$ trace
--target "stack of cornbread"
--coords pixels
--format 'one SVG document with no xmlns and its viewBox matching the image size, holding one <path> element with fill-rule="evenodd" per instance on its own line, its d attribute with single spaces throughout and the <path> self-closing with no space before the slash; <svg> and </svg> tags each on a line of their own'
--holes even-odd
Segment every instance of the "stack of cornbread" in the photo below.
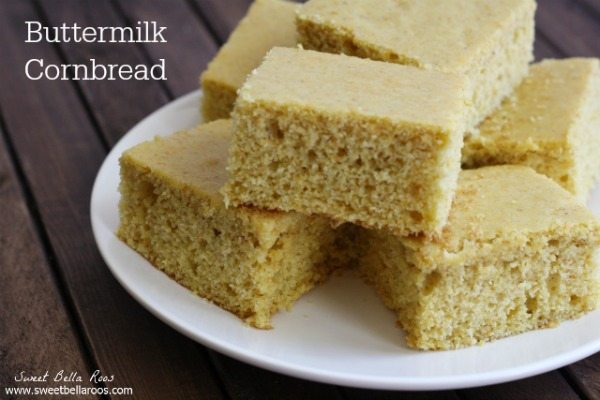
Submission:
<svg viewBox="0 0 600 400">
<path fill-rule="evenodd" d="M 138 145 L 122 154 L 121 164 L 120 238 L 179 283 L 235 314 L 257 328 L 269 328 L 272 314 L 289 307 L 302 295 L 340 268 L 356 268 L 389 308 L 395 311 L 409 346 L 423 350 L 460 348 L 534 329 L 552 326 L 595 309 L 600 299 L 600 224 L 584 204 L 600 170 L 600 68 L 598 59 L 548 60 L 532 65 L 535 0 L 310 0 L 302 5 L 279 0 L 257 0 L 201 77 L 204 125 Z"/>
</svg>

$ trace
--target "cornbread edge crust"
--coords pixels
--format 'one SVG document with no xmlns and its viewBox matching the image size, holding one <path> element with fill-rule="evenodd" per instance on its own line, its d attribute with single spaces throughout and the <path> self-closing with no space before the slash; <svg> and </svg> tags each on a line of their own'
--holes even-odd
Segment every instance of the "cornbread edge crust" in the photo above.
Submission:
<svg viewBox="0 0 600 400">
<path fill-rule="evenodd" d="M 229 117 L 236 99 L 238 89 L 243 83 L 247 75 L 258 66 L 268 50 L 275 46 L 295 46 L 297 41 L 294 20 L 298 5 L 288 1 L 280 0 L 255 0 L 244 17 L 221 48 L 200 77 L 200 84 L 203 90 L 203 95 L 201 107 L 203 116 L 205 122 Z"/>
<path fill-rule="evenodd" d="M 533 60 L 534 18 L 536 4 L 535 0 L 503 0 L 490 3 L 467 0 L 449 0 L 442 5 L 436 0 L 403 1 L 391 0 L 361 0 L 310 0 L 299 9 L 296 20 L 299 41 L 305 48 L 334 53 L 340 53 L 378 60 L 462 74 L 469 78 L 471 85 L 471 100 L 474 106 L 468 120 L 468 126 L 474 127 L 499 105 L 503 98 L 509 95 L 526 74 L 528 65 Z"/>
<path fill-rule="evenodd" d="M 425 238 L 402 238 L 380 231 L 363 231 L 367 241 L 367 252 L 362 257 L 359 268 L 366 281 L 374 286 L 384 303 L 397 313 L 398 322 L 406 332 L 407 345 L 423 350 L 454 349 L 473 345 L 535 329 L 555 326 L 562 321 L 578 317 L 598 306 L 600 289 L 600 226 L 592 213 L 554 182 L 526 167 L 514 166 L 499 166 L 461 172 L 457 192 L 448 223 L 441 238 L 433 240 Z"/>
<path fill-rule="evenodd" d="M 324 215 L 339 222 L 352 222 L 368 227 L 384 227 L 401 234 L 424 232 L 431 234 L 438 232 L 446 221 L 458 175 L 466 106 L 463 97 L 464 81 L 457 76 L 387 63 L 297 49 L 274 48 L 248 79 L 240 91 L 233 115 L 235 131 L 228 162 L 229 179 L 223 191 L 227 205 L 252 205 L 262 208 Z"/>
<path fill-rule="evenodd" d="M 463 165 L 469 168 L 489 165 L 510 164 L 526 165 L 556 181 L 582 201 L 587 198 L 600 172 L 600 64 L 598 59 L 586 58 L 571 58 L 562 60 L 545 60 L 531 66 L 530 73 L 510 97 L 481 124 L 478 135 L 466 135 L 463 153 Z"/>
<path fill-rule="evenodd" d="M 220 120 L 170 136 L 143 143 L 125 152 L 121 158 L 121 191 L 119 238 L 172 278 L 195 293 L 234 313 L 256 328 L 270 328 L 270 317 L 278 310 L 287 309 L 304 293 L 325 279 L 331 271 L 349 260 L 341 245 L 346 239 L 342 233 L 334 231 L 327 219 L 299 214 L 263 211 L 251 208 L 225 208 L 219 190 L 226 178 L 225 165 L 230 138 L 231 122 Z"/>
</svg>

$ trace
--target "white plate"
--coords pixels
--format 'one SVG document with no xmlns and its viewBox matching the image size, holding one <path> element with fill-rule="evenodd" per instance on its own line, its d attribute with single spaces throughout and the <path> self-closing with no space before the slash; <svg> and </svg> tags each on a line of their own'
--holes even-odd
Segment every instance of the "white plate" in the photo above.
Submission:
<svg viewBox="0 0 600 400">
<path fill-rule="evenodd" d="M 194 295 L 151 266 L 148 262 L 117 239 L 114 233 L 118 224 L 118 187 L 119 175 L 118 158 L 125 149 L 159 134 L 163 136 L 199 123 L 198 106 L 201 92 L 194 92 L 175 101 L 152 114 L 127 133 L 106 158 L 98 174 L 92 195 L 91 212 L 93 230 L 99 249 L 112 272 L 129 293 L 156 316 L 180 332 L 209 347 L 235 358 L 267 369 L 302 378 L 334 384 L 367 388 L 417 390 L 449 389 L 485 385 L 523 378 L 548 371 L 579 360 L 600 350 L 600 310 L 577 320 L 565 323 L 558 327 L 519 335 L 481 346 L 454 351 L 424 352 L 410 350 L 404 345 L 402 331 L 396 327 L 394 315 L 383 307 L 372 291 L 350 273 L 335 277 L 299 300 L 291 312 L 282 312 L 274 317 L 274 330 L 265 331 L 249 328 L 233 315 Z M 590 204 L 600 216 L 600 188 L 597 187 Z"/>
</svg>

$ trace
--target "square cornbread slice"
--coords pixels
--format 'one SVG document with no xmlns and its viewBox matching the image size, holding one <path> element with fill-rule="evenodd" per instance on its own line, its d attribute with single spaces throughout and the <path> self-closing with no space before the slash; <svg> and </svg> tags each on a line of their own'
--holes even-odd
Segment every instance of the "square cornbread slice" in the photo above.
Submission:
<svg viewBox="0 0 600 400">
<path fill-rule="evenodd" d="M 600 226 L 592 213 L 555 182 L 525 166 L 495 166 L 461 172 L 457 191 L 448 222 L 441 236 L 434 240 L 423 237 L 397 237 L 381 231 L 367 231 L 367 252 L 360 261 L 360 269 L 366 280 L 373 285 L 386 305 L 397 313 L 398 322 L 406 332 L 408 346 L 421 349 L 451 349 L 473 345 L 530 330 L 553 326 L 567 319 L 575 318 L 597 307 L 600 293 L 600 267 L 599 262 Z"/>
<path fill-rule="evenodd" d="M 474 106 L 469 118 L 469 125 L 474 127 L 500 103 L 526 75 L 529 62 L 533 60 L 534 16 L 536 5 L 534 0 L 318 0 L 310 0 L 298 11 L 297 24 L 300 43 L 307 49 L 339 53 L 461 74 L 469 79 L 471 89 L 469 97 Z"/>
<path fill-rule="evenodd" d="M 599 60 L 591 58 L 572 58 L 561 60 L 546 60 L 532 66 L 529 75 L 510 97 L 481 124 L 478 134 L 466 136 L 463 160 L 466 167 L 473 167 L 502 164 L 520 164 L 529 166 L 553 179 L 583 201 L 587 198 L 600 172 L 600 73 Z"/>
<path fill-rule="evenodd" d="M 200 79 L 203 91 L 202 106 L 203 117 L 205 122 L 223 118 L 228 118 L 235 102 L 237 89 L 242 85 L 247 75 L 258 66 L 268 50 L 275 46 L 295 46 L 297 41 L 294 19 L 298 5 L 291 2 L 280 0 L 255 0 L 244 17 L 203 73 Z"/>
<path fill-rule="evenodd" d="M 458 174 L 466 109 L 464 97 L 465 80 L 455 75 L 353 57 L 296 49 L 274 48 L 241 88 L 233 115 L 235 130 L 228 163 L 229 179 L 224 189 L 226 203 L 233 205 L 252 205 L 262 208 L 324 215 L 339 222 L 352 222 L 368 227 L 387 228 L 402 235 L 417 232 L 436 233 L 446 221 Z"/>
<path fill-rule="evenodd" d="M 292 213 L 265 211 L 252 208 L 225 208 L 219 190 L 226 180 L 225 166 L 231 133 L 231 121 L 219 120 L 187 131 L 143 143 L 125 152 L 121 159 L 121 191 L 119 238 L 172 278 L 197 294 L 234 313 L 251 325 L 260 328 L 270 328 L 270 318 L 276 311 L 289 308 L 301 295 L 323 280 L 344 256 L 337 253 L 336 242 L 342 240 L 326 219 Z"/>
</svg>

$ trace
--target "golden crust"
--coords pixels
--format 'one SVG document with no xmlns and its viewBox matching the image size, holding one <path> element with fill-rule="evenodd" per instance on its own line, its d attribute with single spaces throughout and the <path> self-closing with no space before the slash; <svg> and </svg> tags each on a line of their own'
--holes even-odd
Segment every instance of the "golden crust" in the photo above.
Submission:
<svg viewBox="0 0 600 400">
<path fill-rule="evenodd" d="M 366 241 L 359 268 L 367 281 L 373 285 L 386 305 L 397 313 L 399 323 L 407 333 L 407 344 L 420 349 L 450 349 L 474 345 L 526 331 L 555 325 L 567 319 L 575 318 L 597 307 L 600 294 L 600 265 L 597 259 L 600 245 L 600 225 L 592 213 L 556 183 L 526 167 L 514 166 L 497 166 L 462 172 L 448 223 L 439 239 L 398 237 L 382 231 L 362 231 Z"/>
<path fill-rule="evenodd" d="M 344 240 L 345 233 L 333 229 L 329 220 L 324 218 L 263 210 L 247 207 L 226 209 L 219 191 L 226 178 L 225 166 L 231 134 L 231 121 L 220 120 L 169 136 L 142 143 L 125 152 L 121 159 L 121 191 L 119 237 L 162 271 L 197 294 L 236 314 L 250 324 L 259 328 L 269 328 L 271 315 L 279 310 L 288 308 L 304 293 L 325 279 L 332 270 L 345 264 L 347 256 L 338 250 L 337 243 Z"/>
<path fill-rule="evenodd" d="M 581 200 L 586 199 L 600 171 L 600 103 L 600 73 L 599 60 L 590 58 L 572 58 L 561 60 L 546 60 L 532 66 L 528 75 L 511 96 L 480 125 L 478 134 L 466 136 L 462 162 L 469 168 L 488 165 L 511 164 L 527 165 L 555 180 Z"/>
<path fill-rule="evenodd" d="M 370 227 L 385 227 L 399 234 L 425 232 L 430 235 L 436 234 L 446 221 L 460 166 L 460 154 L 467 110 L 464 98 L 466 82 L 456 75 L 352 57 L 295 49 L 273 48 L 262 64 L 248 79 L 240 91 L 233 117 L 236 133 L 233 139 L 228 166 L 229 180 L 224 188 L 226 203 L 234 205 L 250 204 L 262 208 L 326 215 L 333 220 L 351 222 Z"/>
<path fill-rule="evenodd" d="M 269 49 L 275 46 L 295 46 L 297 41 L 294 20 L 298 5 L 291 2 L 279 0 L 256 0 L 250 7 L 245 17 L 243 18 L 201 76 L 201 85 L 205 93 L 202 102 L 202 109 L 205 122 L 221 118 L 228 118 L 234 104 L 237 90 L 241 86 L 249 73 L 258 66 Z"/>
<path fill-rule="evenodd" d="M 440 2 L 436 0 L 310 0 L 298 11 L 297 22 L 300 42 L 305 48 L 335 53 L 340 53 L 378 60 L 461 74 L 469 79 L 471 90 L 469 98 L 473 105 L 469 118 L 469 126 L 474 127 L 506 97 L 526 74 L 528 63 L 533 60 L 534 16 L 536 5 L 535 0 L 503 0 L 491 2 L 466 0 L 452 0 Z"/>
</svg>

